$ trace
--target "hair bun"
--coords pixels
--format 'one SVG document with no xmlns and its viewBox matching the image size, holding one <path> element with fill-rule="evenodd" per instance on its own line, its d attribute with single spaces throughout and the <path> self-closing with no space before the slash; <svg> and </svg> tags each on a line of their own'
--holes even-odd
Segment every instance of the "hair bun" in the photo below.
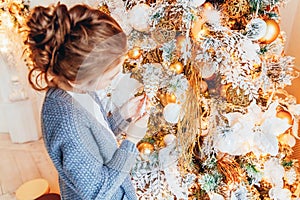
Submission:
<svg viewBox="0 0 300 200">
<path fill-rule="evenodd" d="M 29 48 L 33 51 L 39 51 L 38 54 L 42 57 L 38 58 L 33 58 L 35 63 L 40 67 L 44 66 L 46 72 L 48 67 L 52 67 L 53 63 L 55 63 L 55 59 L 57 52 L 65 41 L 66 37 L 70 32 L 70 18 L 67 7 L 62 4 L 58 4 L 55 6 L 43 7 L 41 6 L 35 7 L 32 13 L 27 22 L 28 32 L 28 42 Z"/>
</svg>

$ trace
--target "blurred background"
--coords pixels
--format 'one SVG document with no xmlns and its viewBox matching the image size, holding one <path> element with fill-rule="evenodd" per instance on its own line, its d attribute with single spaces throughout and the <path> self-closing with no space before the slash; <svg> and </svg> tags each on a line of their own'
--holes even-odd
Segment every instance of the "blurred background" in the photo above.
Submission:
<svg viewBox="0 0 300 200">
<path fill-rule="evenodd" d="M 287 36 L 285 50 L 287 55 L 289 55 L 295 57 L 295 68 L 299 71 L 300 69 L 300 1 L 296 0 L 290 0 L 288 4 L 285 8 L 281 10 L 282 15 L 281 24 L 281 30 L 285 31 Z M 300 79 L 299 77 L 293 81 L 291 86 L 289 86 L 286 88 L 288 92 L 297 98 L 297 102 L 299 105 L 300 101 Z M 294 149 L 294 157 L 298 159 L 300 159 L 300 141 L 298 140 L 297 139 L 297 143 Z"/>
</svg>

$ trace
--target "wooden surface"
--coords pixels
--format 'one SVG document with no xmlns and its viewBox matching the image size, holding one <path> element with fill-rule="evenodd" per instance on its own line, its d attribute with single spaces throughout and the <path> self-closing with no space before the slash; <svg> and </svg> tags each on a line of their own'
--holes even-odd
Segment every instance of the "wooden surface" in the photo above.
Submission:
<svg viewBox="0 0 300 200">
<path fill-rule="evenodd" d="M 294 150 L 293 154 L 293 158 L 297 159 L 299 162 L 300 164 L 300 141 L 298 140 L 297 139 L 297 143 L 293 149 Z"/>
<path fill-rule="evenodd" d="M 14 196 L 15 192 L 18 188 L 22 184 L 27 181 L 38 178 L 42 178 L 46 179 L 49 183 L 50 187 L 50 192 L 59 193 L 58 176 L 56 171 L 47 153 L 42 140 L 37 141 L 23 144 L 12 144 L 8 134 L 0 134 L 0 198 L 6 196 Z"/>
</svg>

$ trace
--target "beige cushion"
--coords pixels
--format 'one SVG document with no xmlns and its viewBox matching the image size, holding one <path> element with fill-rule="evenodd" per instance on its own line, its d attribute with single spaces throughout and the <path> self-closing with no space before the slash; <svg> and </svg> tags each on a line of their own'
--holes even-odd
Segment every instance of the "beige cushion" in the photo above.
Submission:
<svg viewBox="0 0 300 200">
<path fill-rule="evenodd" d="M 48 184 L 47 180 L 43 179 L 39 178 L 41 179 L 36 179 L 26 182 L 19 187 L 16 192 L 16 196 L 17 200 L 33 200 L 45 194 L 49 193 L 50 189 L 49 186 L 49 182 Z"/>
</svg>

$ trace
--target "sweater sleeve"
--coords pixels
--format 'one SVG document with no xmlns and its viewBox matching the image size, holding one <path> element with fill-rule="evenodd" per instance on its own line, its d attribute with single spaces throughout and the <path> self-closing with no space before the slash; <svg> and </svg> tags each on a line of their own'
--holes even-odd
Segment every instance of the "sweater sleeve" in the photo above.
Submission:
<svg viewBox="0 0 300 200">
<path fill-rule="evenodd" d="M 118 108 L 116 108 L 107 116 L 108 122 L 114 134 L 117 135 L 121 133 L 121 132 L 125 132 L 128 127 L 130 123 L 123 118 L 120 113 L 120 109 Z"/>
<path fill-rule="evenodd" d="M 77 114 L 69 114 L 69 108 L 64 108 L 64 105 L 60 104 L 55 106 L 61 108 L 59 113 L 50 117 L 45 116 L 44 120 L 46 124 L 44 124 L 47 137 L 45 137 L 50 156 L 56 164 L 60 176 L 78 195 L 82 199 L 95 200 L 108 200 L 116 193 L 124 181 L 133 165 L 138 154 L 135 144 L 125 139 L 118 148 L 112 153 L 112 157 L 107 161 L 104 149 L 98 150 L 104 146 L 98 143 L 102 141 L 96 141 L 92 133 L 92 128 L 83 123 L 81 118 L 76 120 L 75 119 Z M 48 112 L 52 112 L 50 108 Z M 106 141 L 103 139 L 102 143 Z M 106 133 L 103 133 L 104 137 Z"/>
<path fill-rule="evenodd" d="M 72 142 L 67 142 L 63 145 L 62 150 L 63 154 L 62 167 L 64 173 L 70 181 L 77 194 L 83 199 L 96 200 L 106 200 L 111 199 L 114 194 L 115 194 L 122 184 L 127 176 L 129 175 L 129 171 L 133 164 L 136 157 L 136 154 L 133 146 L 130 141 L 125 140 L 118 149 L 113 156 L 110 162 L 105 165 L 99 160 L 95 160 L 88 150 L 85 150 L 81 148 L 77 148 Z"/>
</svg>

